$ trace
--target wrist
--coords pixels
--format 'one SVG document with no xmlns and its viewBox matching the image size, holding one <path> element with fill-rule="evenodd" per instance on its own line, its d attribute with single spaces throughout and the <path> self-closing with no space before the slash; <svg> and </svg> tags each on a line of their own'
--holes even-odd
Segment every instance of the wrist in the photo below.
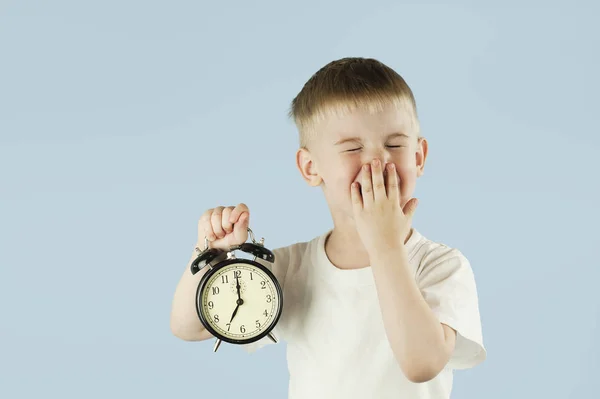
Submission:
<svg viewBox="0 0 600 399">
<path fill-rule="evenodd" d="M 393 245 L 378 245 L 368 252 L 371 262 L 375 264 L 386 264 L 392 261 L 397 262 L 403 260 L 407 260 L 408 256 L 407 249 L 403 243 L 396 243 Z"/>
</svg>

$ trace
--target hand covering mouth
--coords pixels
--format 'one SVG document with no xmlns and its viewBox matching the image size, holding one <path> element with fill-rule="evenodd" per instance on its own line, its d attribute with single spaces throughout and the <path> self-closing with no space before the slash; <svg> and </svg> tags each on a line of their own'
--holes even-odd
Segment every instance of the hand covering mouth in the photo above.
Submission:
<svg viewBox="0 0 600 399">
<path fill-rule="evenodd" d="M 354 184 L 356 182 L 361 183 L 362 179 L 362 173 L 366 173 L 361 169 L 353 181 Z M 384 168 L 383 171 L 383 175 L 384 181 L 387 181 L 388 172 L 387 168 Z M 397 179 L 399 180 L 399 178 L 397 175 Z M 367 173 L 371 173 L 370 171 Z"/>
</svg>

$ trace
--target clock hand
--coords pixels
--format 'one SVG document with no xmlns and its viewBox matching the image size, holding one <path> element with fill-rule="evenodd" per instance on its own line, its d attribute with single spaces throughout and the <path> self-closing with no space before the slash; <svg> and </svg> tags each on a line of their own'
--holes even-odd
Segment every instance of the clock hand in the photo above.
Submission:
<svg viewBox="0 0 600 399">
<path fill-rule="evenodd" d="M 237 312 L 239 308 L 240 304 L 239 301 L 231 317 L 230 322 L 231 324 L 231 322 L 237 313 Z"/>
<path fill-rule="evenodd" d="M 241 305 L 243 304 L 243 300 L 241 298 L 240 290 L 241 286 L 239 282 L 239 277 L 236 276 L 236 287 L 238 298 L 236 302 L 237 302 L 237 305 L 231 317 L 230 322 L 231 324 L 231 322 L 237 313 L 240 306 Z"/>
<path fill-rule="evenodd" d="M 239 278 L 240 277 L 236 276 L 236 286 L 238 298 L 238 302 L 243 302 L 241 298 L 240 291 L 241 286 L 239 282 Z"/>
</svg>

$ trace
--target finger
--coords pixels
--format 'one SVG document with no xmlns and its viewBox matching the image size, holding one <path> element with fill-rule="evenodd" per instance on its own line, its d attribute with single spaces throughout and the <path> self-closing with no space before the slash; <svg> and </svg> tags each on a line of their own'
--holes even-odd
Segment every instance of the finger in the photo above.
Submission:
<svg viewBox="0 0 600 399">
<path fill-rule="evenodd" d="M 225 235 L 225 233 L 222 226 L 222 213 L 224 208 L 223 206 L 219 206 L 215 208 L 214 207 L 211 217 L 211 223 L 213 231 L 217 238 L 223 238 Z"/>
<path fill-rule="evenodd" d="M 243 212 L 237 221 L 233 226 L 234 230 L 235 244 L 236 245 L 243 243 L 247 240 L 248 234 L 247 230 L 249 223 L 249 212 Z"/>
<path fill-rule="evenodd" d="M 382 167 L 381 163 L 378 159 L 374 159 L 372 163 L 371 171 L 371 175 L 373 190 L 373 196 L 375 201 L 380 201 L 387 198 L 386 190 Z"/>
<path fill-rule="evenodd" d="M 400 197 L 399 180 L 394 163 L 389 163 L 387 166 L 387 197 L 391 200 L 398 201 Z"/>
<path fill-rule="evenodd" d="M 213 209 L 211 208 L 204 212 L 201 216 L 199 220 L 198 227 L 198 240 L 204 244 L 204 240 L 205 236 L 208 240 L 213 241 L 217 239 L 213 232 L 210 218 L 212 214 Z"/>
<path fill-rule="evenodd" d="M 362 209 L 363 207 L 363 202 L 361 197 L 360 188 L 360 184 L 357 182 L 353 182 L 351 185 L 351 200 L 354 211 L 356 212 Z"/>
<path fill-rule="evenodd" d="M 370 166 L 371 165 L 367 164 L 363 166 L 361 182 L 361 191 L 363 206 L 368 207 L 373 201 L 373 191 L 371 175 L 370 170 Z"/>
<path fill-rule="evenodd" d="M 230 216 L 234 208 L 234 206 L 224 207 L 222 215 L 221 222 L 222 227 L 226 234 L 227 233 L 231 233 L 233 230 L 233 225 L 230 221 Z"/>
<path fill-rule="evenodd" d="M 239 203 L 233 210 L 229 218 L 229 221 L 234 224 L 237 222 L 240 216 L 243 212 L 249 212 L 248 206 L 243 203 Z"/>
</svg>

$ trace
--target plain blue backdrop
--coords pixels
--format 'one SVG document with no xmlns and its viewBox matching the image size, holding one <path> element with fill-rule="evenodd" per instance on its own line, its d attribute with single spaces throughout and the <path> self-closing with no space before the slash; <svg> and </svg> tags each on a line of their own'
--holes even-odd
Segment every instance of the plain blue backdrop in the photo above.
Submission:
<svg viewBox="0 0 600 399">
<path fill-rule="evenodd" d="M 247 202 L 251 210 L 251 228 L 271 248 L 313 238 L 333 225 L 321 191 L 306 186 L 295 167 L 297 132 L 286 116 L 290 102 L 313 73 L 331 60 L 348 56 L 375 57 L 397 70 L 415 91 L 424 135 L 430 148 L 424 176 L 419 180 L 415 195 L 421 200 L 413 223 L 427 237 L 458 248 L 470 259 L 476 275 L 487 360 L 476 369 L 456 372 L 453 398 L 592 398 L 600 391 L 598 266 L 599 184 L 600 31 L 598 2 L 484 2 L 300 1 L 293 2 L 103 1 L 1 1 L 0 15 L 0 398 L 206 398 L 286 398 L 288 377 L 284 342 L 251 355 L 226 343 L 214 354 L 212 340 L 198 343 L 180 341 L 169 332 L 171 299 L 197 238 L 197 220 L 206 208 Z"/>
</svg>

